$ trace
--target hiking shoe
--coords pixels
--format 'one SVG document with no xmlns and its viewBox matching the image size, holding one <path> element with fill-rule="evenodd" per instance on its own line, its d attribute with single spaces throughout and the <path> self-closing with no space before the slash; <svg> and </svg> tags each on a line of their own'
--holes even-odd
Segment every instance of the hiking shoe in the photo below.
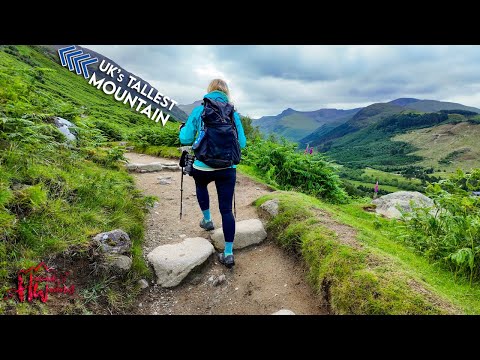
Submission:
<svg viewBox="0 0 480 360">
<path fill-rule="evenodd" d="M 216 229 L 214 227 L 213 220 L 207 221 L 203 218 L 200 222 L 200 227 L 208 231 Z"/>
<path fill-rule="evenodd" d="M 232 268 L 235 264 L 234 258 L 233 254 L 225 257 L 224 253 L 223 252 L 219 252 L 221 253 L 218 253 L 218 259 L 220 263 L 224 265 L 228 268 Z"/>
</svg>

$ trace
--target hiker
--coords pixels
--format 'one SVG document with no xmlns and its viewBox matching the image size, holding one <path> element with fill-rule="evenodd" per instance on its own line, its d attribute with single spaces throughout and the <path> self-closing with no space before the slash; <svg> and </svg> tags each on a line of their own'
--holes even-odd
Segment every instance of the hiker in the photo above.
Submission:
<svg viewBox="0 0 480 360">
<path fill-rule="evenodd" d="M 236 165 L 220 168 L 214 168 L 197 159 L 193 163 L 192 175 L 195 181 L 197 198 L 203 217 L 199 226 L 206 230 L 213 230 L 214 226 L 210 212 L 209 196 L 207 185 L 214 180 L 218 196 L 219 208 L 222 219 L 222 225 L 225 241 L 225 251 L 218 254 L 218 261 L 230 269 L 235 264 L 233 253 L 233 243 L 235 235 L 235 220 L 232 210 L 232 203 L 236 181 Z M 204 104 L 210 100 L 222 108 L 216 114 L 223 113 L 229 109 L 229 90 L 225 81 L 220 79 L 214 79 L 210 83 L 207 89 L 207 93 L 204 97 L 204 103 L 193 109 L 185 125 L 181 125 L 179 137 L 180 141 L 183 145 L 190 145 L 196 141 L 200 135 L 195 138 L 196 134 L 203 134 L 202 129 L 202 115 L 204 115 Z M 233 115 L 240 148 L 246 147 L 246 139 L 240 118 L 236 110 Z"/>
</svg>

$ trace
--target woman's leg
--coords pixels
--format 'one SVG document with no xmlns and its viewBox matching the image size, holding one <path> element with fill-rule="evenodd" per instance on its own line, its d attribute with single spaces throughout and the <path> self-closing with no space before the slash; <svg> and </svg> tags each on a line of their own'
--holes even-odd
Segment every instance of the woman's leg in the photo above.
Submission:
<svg viewBox="0 0 480 360">
<path fill-rule="evenodd" d="M 195 181 L 196 187 L 196 194 L 198 203 L 202 211 L 205 221 L 210 221 L 211 219 L 209 205 L 209 200 L 208 185 L 212 180 L 210 175 L 209 177 L 209 172 L 195 169 L 193 171 L 193 177 Z"/>
<path fill-rule="evenodd" d="M 236 169 L 232 168 L 216 171 L 217 175 L 215 181 L 218 196 L 219 208 L 222 218 L 222 224 L 225 241 L 225 249 L 224 253 L 226 257 L 233 254 L 233 244 L 235 233 L 235 219 L 232 212 L 232 203 L 236 180 Z"/>
</svg>

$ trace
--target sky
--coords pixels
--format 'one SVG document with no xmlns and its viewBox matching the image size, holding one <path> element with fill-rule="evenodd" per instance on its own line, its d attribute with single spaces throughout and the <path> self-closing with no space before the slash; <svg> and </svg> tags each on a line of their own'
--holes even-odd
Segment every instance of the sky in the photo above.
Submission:
<svg viewBox="0 0 480 360">
<path fill-rule="evenodd" d="M 480 107 L 480 46 L 386 45 L 294 45 L 92 45 L 83 45 L 110 58 L 126 70 L 143 78 L 161 92 L 181 104 L 188 104 L 202 99 L 209 82 L 214 78 L 221 78 L 227 81 L 231 94 L 231 100 L 241 114 L 256 118 L 269 115 L 276 115 L 289 108 L 301 111 L 310 111 L 326 108 L 348 109 L 365 106 L 377 102 L 386 102 L 402 97 L 458 102 L 470 106 Z"/>
</svg>

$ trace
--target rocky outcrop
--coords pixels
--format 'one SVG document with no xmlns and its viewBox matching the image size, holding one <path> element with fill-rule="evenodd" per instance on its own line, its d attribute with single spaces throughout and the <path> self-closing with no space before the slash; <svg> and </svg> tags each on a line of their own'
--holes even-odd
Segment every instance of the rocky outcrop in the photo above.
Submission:
<svg viewBox="0 0 480 360">
<path fill-rule="evenodd" d="M 60 132 L 62 132 L 69 141 L 75 141 L 76 139 L 75 135 L 71 133 L 70 128 L 74 128 L 75 126 L 76 125 L 67 120 L 60 117 L 53 117 L 54 125 L 58 128 Z"/>
<path fill-rule="evenodd" d="M 278 215 L 279 209 L 279 200 L 277 199 L 272 199 L 267 201 L 260 206 L 261 209 L 267 213 L 272 217 L 276 217 Z"/>
<path fill-rule="evenodd" d="M 128 234 L 124 231 L 120 229 L 116 229 L 111 231 L 98 234 L 93 239 L 94 244 L 98 247 L 100 251 L 104 253 L 115 254 L 129 254 L 130 250 L 132 244 Z"/>
<path fill-rule="evenodd" d="M 401 218 L 403 214 L 396 208 L 398 207 L 407 213 L 412 212 L 412 203 L 414 207 L 434 207 L 434 201 L 419 192 L 399 191 L 381 197 L 372 201 L 372 202 L 376 207 L 375 211 L 379 214 L 383 215 L 388 218 Z"/>
</svg>

